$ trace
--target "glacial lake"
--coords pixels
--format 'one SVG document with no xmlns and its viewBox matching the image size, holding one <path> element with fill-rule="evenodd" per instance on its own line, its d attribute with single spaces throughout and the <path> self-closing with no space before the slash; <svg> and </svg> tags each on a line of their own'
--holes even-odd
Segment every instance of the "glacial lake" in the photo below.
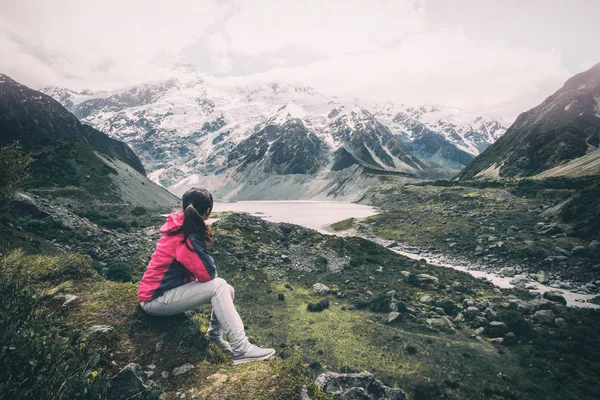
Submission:
<svg viewBox="0 0 600 400">
<path fill-rule="evenodd" d="M 229 203 L 225 203 L 215 202 L 213 208 L 214 212 L 234 211 L 239 212 L 243 212 L 263 218 L 268 221 L 273 222 L 286 222 L 302 226 L 316 230 L 322 233 L 332 233 L 331 230 L 327 230 L 326 227 L 331 224 L 351 217 L 358 218 L 363 218 L 376 214 L 376 209 L 370 206 L 352 203 L 332 201 L 297 201 L 279 200 L 268 201 L 241 201 Z"/>
<path fill-rule="evenodd" d="M 271 222 L 285 222 L 295 224 L 316 230 L 325 234 L 338 234 L 344 236 L 356 233 L 352 231 L 346 232 L 336 232 L 327 227 L 331 224 L 349 218 L 364 218 L 376 214 L 377 210 L 370 206 L 352 203 L 332 201 L 272 200 L 274 201 L 241 201 L 228 203 L 214 202 L 214 212 L 223 212 L 227 211 L 242 212 L 263 218 Z M 502 277 L 496 274 L 474 269 L 466 265 L 456 265 L 447 261 L 442 257 L 434 257 L 424 254 L 417 254 L 405 251 L 399 248 L 392 248 L 391 250 L 410 258 L 415 259 L 425 258 L 429 264 L 456 269 L 470 274 L 475 277 L 488 280 L 497 286 L 503 288 L 515 287 L 510 282 L 511 278 Z M 531 281 L 532 291 L 542 293 L 546 291 L 555 290 L 561 292 L 569 306 L 593 308 L 600 308 L 600 306 L 586 302 L 592 295 L 578 293 L 564 289 L 553 288 Z M 388 245 L 393 242 L 380 239 L 373 240 L 383 245 Z M 209 219 L 209 223 L 219 219 Z"/>
</svg>

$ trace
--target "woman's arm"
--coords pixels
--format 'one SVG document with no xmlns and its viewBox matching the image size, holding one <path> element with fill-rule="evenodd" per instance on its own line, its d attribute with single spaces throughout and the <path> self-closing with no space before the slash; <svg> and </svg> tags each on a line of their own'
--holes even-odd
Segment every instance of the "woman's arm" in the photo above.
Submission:
<svg viewBox="0 0 600 400">
<path fill-rule="evenodd" d="M 198 281 L 205 282 L 213 279 L 218 276 L 214 262 L 212 258 L 209 254 L 204 240 L 197 234 L 191 234 L 188 240 L 188 243 L 192 249 L 191 251 L 186 244 L 181 244 L 178 249 L 177 254 L 177 260 L 187 269 L 191 272 Z"/>
</svg>

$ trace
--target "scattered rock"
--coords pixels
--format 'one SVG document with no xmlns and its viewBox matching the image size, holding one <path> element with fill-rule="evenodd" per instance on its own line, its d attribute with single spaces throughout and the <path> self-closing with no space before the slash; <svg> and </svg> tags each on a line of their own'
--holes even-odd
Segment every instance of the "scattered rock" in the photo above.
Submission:
<svg viewBox="0 0 600 400">
<path fill-rule="evenodd" d="M 539 271 L 537 275 L 537 281 L 540 283 L 545 284 L 549 282 L 548 278 L 544 272 L 545 271 Z"/>
<path fill-rule="evenodd" d="M 593 240 L 589 243 L 588 248 L 593 249 L 599 248 L 600 246 L 600 241 L 596 240 Z"/>
<path fill-rule="evenodd" d="M 463 312 L 464 314 L 466 319 L 469 320 L 473 320 L 475 317 L 482 316 L 482 314 L 480 310 L 476 307 L 474 306 L 470 306 Z"/>
<path fill-rule="evenodd" d="M 428 295 L 425 295 L 420 298 L 420 302 L 426 304 L 433 304 L 435 303 L 435 299 L 432 297 Z"/>
<path fill-rule="evenodd" d="M 577 246 L 572 249 L 572 254 L 577 255 L 575 254 L 580 254 L 585 252 L 589 249 L 585 246 Z"/>
<path fill-rule="evenodd" d="M 518 275 L 508 282 L 511 284 L 517 286 L 525 286 L 529 281 L 529 279 L 524 275 Z"/>
<path fill-rule="evenodd" d="M 508 277 L 513 277 L 516 273 L 516 271 L 514 267 L 505 267 L 501 269 L 500 269 L 499 273 L 501 276 Z"/>
<path fill-rule="evenodd" d="M 115 329 L 111 326 L 107 325 L 92 325 L 86 332 L 85 336 L 90 336 L 96 334 L 105 334 L 110 332 L 114 330 Z"/>
<path fill-rule="evenodd" d="M 544 298 L 551 301 L 560 303 L 564 305 L 568 305 L 566 299 L 562 296 L 560 292 L 556 291 L 546 291 L 548 292 L 544 292 L 543 297 Z"/>
<path fill-rule="evenodd" d="M 556 318 L 554 322 L 555 326 L 562 329 L 567 327 L 567 325 L 566 321 L 562 318 Z"/>
<path fill-rule="evenodd" d="M 497 254 L 504 253 L 507 251 L 507 247 L 505 243 L 503 242 L 497 242 L 497 243 L 491 246 L 487 249 L 489 253 L 493 253 Z"/>
<path fill-rule="evenodd" d="M 491 341 L 490 342 L 494 344 L 502 344 L 504 340 L 503 338 L 493 338 L 489 340 Z"/>
<path fill-rule="evenodd" d="M 54 297 L 54 298 L 59 299 L 63 299 L 64 301 L 62 305 L 62 306 L 66 306 L 78 298 L 78 296 L 70 294 L 59 294 L 55 296 Z"/>
<path fill-rule="evenodd" d="M 539 325 L 552 325 L 554 322 L 555 318 L 554 314 L 552 310 L 540 310 L 535 312 L 533 316 L 534 323 L 535 323 Z"/>
<path fill-rule="evenodd" d="M 400 313 L 393 311 L 388 314 L 388 323 L 390 323 L 394 321 L 400 317 Z"/>
<path fill-rule="evenodd" d="M 148 376 L 142 372 L 140 364 L 131 363 L 126 366 L 114 376 L 110 380 L 108 384 L 107 398 L 112 400 L 133 398 L 148 392 L 149 388 L 147 384 Z"/>
<path fill-rule="evenodd" d="M 486 308 L 484 312 L 484 315 L 488 321 L 495 321 L 497 320 L 497 316 L 495 312 L 490 308 Z"/>
<path fill-rule="evenodd" d="M 572 253 L 569 251 L 565 249 L 558 246 L 557 245 L 554 249 L 555 251 L 564 256 L 567 257 L 571 256 Z"/>
<path fill-rule="evenodd" d="M 469 293 L 470 291 L 470 290 L 467 286 L 460 282 L 456 281 L 457 282 L 453 282 L 452 286 L 452 290 L 453 290 L 458 293 Z"/>
<path fill-rule="evenodd" d="M 402 277 L 406 278 L 410 276 L 410 272 L 403 270 L 404 271 L 400 271 L 400 273 L 402 276 Z"/>
<path fill-rule="evenodd" d="M 42 219 L 51 215 L 44 211 L 43 211 L 33 198 L 22 193 L 17 193 L 14 198 L 10 205 L 11 214 L 28 214 L 37 219 Z"/>
<path fill-rule="evenodd" d="M 176 376 L 186 373 L 190 371 L 195 368 L 193 364 L 187 363 L 179 367 L 174 368 L 172 372 L 173 375 Z"/>
<path fill-rule="evenodd" d="M 426 323 L 431 326 L 433 326 L 439 328 L 454 328 L 454 327 L 451 321 L 447 318 L 442 316 L 443 317 L 435 318 L 430 318 L 426 319 Z"/>
<path fill-rule="evenodd" d="M 470 299 L 464 299 L 462 303 L 462 305 L 465 309 L 466 308 L 470 306 L 474 306 L 475 303 Z"/>
<path fill-rule="evenodd" d="M 517 340 L 516 336 L 513 332 L 509 332 L 504 335 L 504 343 L 507 344 L 513 344 L 517 342 Z"/>
<path fill-rule="evenodd" d="M 509 332 L 509 328 L 508 327 L 504 322 L 498 321 L 493 321 L 486 327 L 485 331 L 487 336 L 494 337 L 499 337 L 503 336 Z"/>
<path fill-rule="evenodd" d="M 370 373 L 340 374 L 338 373 L 328 372 L 320 375 L 315 381 L 321 390 L 327 394 L 332 395 L 341 400 L 408 400 L 406 395 L 401 389 L 393 389 L 384 385 Z"/>
<path fill-rule="evenodd" d="M 428 284 L 439 285 L 439 280 L 436 276 L 425 274 L 417 274 L 415 278 L 419 284 Z"/>
<path fill-rule="evenodd" d="M 324 295 L 329 293 L 330 292 L 330 288 L 327 286 L 323 284 L 319 283 L 315 283 L 310 289 L 311 293 L 315 294 Z"/>
<path fill-rule="evenodd" d="M 588 302 L 595 304 L 599 304 L 600 306 L 600 295 L 596 295 L 598 296 L 595 296 L 589 299 Z"/>
</svg>

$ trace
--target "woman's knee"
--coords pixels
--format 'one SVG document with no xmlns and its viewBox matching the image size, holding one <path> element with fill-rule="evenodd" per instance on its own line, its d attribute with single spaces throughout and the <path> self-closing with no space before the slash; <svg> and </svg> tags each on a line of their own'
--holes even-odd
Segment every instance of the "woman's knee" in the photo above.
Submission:
<svg viewBox="0 0 600 400">
<path fill-rule="evenodd" d="M 227 285 L 227 283 L 223 278 L 217 277 L 212 280 L 214 286 L 217 287 L 222 287 Z"/>
</svg>

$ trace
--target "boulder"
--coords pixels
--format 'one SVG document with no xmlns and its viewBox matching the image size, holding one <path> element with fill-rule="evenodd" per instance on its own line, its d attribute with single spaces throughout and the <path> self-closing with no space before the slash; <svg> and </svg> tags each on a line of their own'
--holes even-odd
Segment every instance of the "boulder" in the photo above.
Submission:
<svg viewBox="0 0 600 400">
<path fill-rule="evenodd" d="M 179 367 L 174 368 L 172 372 L 173 375 L 176 376 L 187 373 L 188 372 L 195 368 L 193 364 L 187 363 Z"/>
<path fill-rule="evenodd" d="M 465 310 L 463 311 L 464 315 L 467 320 L 472 320 L 476 317 L 478 317 L 482 316 L 482 314 L 480 310 L 476 307 L 474 306 L 470 306 Z"/>
<path fill-rule="evenodd" d="M 505 268 L 501 268 L 499 272 L 499 275 L 506 277 L 513 277 L 516 273 L 516 271 L 514 267 L 503 267 Z"/>
<path fill-rule="evenodd" d="M 571 256 L 572 253 L 569 251 L 565 249 L 558 246 L 557 245 L 554 249 L 555 251 L 563 256 L 567 257 Z"/>
<path fill-rule="evenodd" d="M 426 304 L 433 304 L 435 303 L 435 299 L 431 296 L 427 295 L 425 295 L 420 298 L 420 302 Z"/>
<path fill-rule="evenodd" d="M 560 303 L 564 305 L 568 305 L 566 300 L 561 294 L 559 291 L 547 291 L 543 293 L 543 298 L 551 301 Z"/>
<path fill-rule="evenodd" d="M 589 249 L 585 246 L 577 246 L 572 249 L 572 254 L 580 254 L 585 252 Z"/>
<path fill-rule="evenodd" d="M 454 281 L 452 285 L 452 290 L 453 290 L 458 293 L 466 293 L 470 292 L 470 289 L 465 285 L 457 281 Z"/>
<path fill-rule="evenodd" d="M 497 320 L 497 316 L 495 312 L 490 308 L 486 308 L 484 312 L 484 315 L 488 321 L 495 321 Z"/>
<path fill-rule="evenodd" d="M 494 337 L 500 337 L 505 335 L 509 332 L 509 328 L 508 327 L 504 322 L 497 321 L 493 321 L 485 328 L 485 332 L 487 336 Z"/>
<path fill-rule="evenodd" d="M 93 325 L 85 332 L 85 336 L 90 336 L 98 334 L 105 334 L 109 333 L 115 329 L 111 326 L 107 325 Z"/>
<path fill-rule="evenodd" d="M 419 284 L 428 284 L 439 285 L 439 280 L 436 276 L 425 274 L 417 274 L 415 278 Z"/>
<path fill-rule="evenodd" d="M 556 318 L 554 322 L 555 326 L 562 329 L 567 327 L 567 325 L 566 321 L 562 318 Z"/>
<path fill-rule="evenodd" d="M 507 247 L 505 243 L 503 242 L 497 242 L 497 243 L 491 246 L 487 249 L 489 253 L 495 253 L 497 254 L 504 253 L 507 251 Z"/>
<path fill-rule="evenodd" d="M 597 295 L 587 300 L 589 303 L 598 304 L 600 305 L 600 295 Z"/>
<path fill-rule="evenodd" d="M 399 318 L 401 314 L 395 311 L 388 313 L 388 323 L 390 323 L 394 321 Z"/>
<path fill-rule="evenodd" d="M 429 325 L 435 326 L 441 328 L 449 328 L 453 330 L 454 326 L 451 320 L 445 316 L 441 316 L 438 318 L 432 318 L 426 319 L 426 323 Z"/>
<path fill-rule="evenodd" d="M 134 363 L 130 363 L 109 380 L 107 394 L 107 399 L 112 400 L 128 399 L 140 397 L 149 392 L 148 379 L 146 374 L 142 372 L 141 366 Z"/>
<path fill-rule="evenodd" d="M 529 279 L 524 275 L 518 275 L 508 282 L 511 284 L 517 286 L 525 286 L 529 281 Z"/>
<path fill-rule="evenodd" d="M 22 193 L 17 193 L 12 201 L 10 205 L 11 214 L 28 214 L 37 219 L 42 219 L 48 217 L 50 214 L 42 210 L 36 202 L 30 197 Z"/>
<path fill-rule="evenodd" d="M 349 374 L 341 374 L 332 372 L 328 372 L 321 375 L 314 381 L 322 391 L 329 395 L 334 395 L 336 399 L 345 400 L 407 400 L 406 394 L 401 390 L 388 387 L 378 380 L 370 373 L 366 372 Z"/>
<path fill-rule="evenodd" d="M 549 280 L 547 276 L 544 272 L 545 271 L 539 271 L 537 275 L 537 280 L 538 282 L 543 284 L 548 283 Z"/>
<path fill-rule="evenodd" d="M 329 287 L 323 284 L 319 283 L 315 283 L 311 288 L 310 291 L 314 294 L 324 295 L 329 293 L 330 289 Z"/>
<path fill-rule="evenodd" d="M 533 320 L 535 324 L 542 325 L 551 325 L 555 322 L 555 317 L 553 311 L 549 310 L 538 310 L 533 316 Z"/>
</svg>

